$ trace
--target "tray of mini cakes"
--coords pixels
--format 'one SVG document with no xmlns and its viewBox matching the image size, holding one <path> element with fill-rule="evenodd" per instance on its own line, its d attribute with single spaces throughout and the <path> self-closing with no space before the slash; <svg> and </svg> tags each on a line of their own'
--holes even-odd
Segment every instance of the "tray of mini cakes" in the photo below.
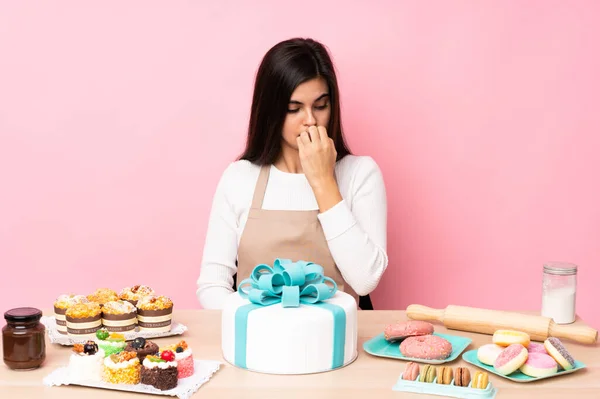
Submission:
<svg viewBox="0 0 600 399">
<path fill-rule="evenodd" d="M 84 343 L 100 329 L 104 328 L 110 332 L 117 332 L 123 334 L 126 340 L 132 340 L 138 337 L 147 338 L 154 338 L 171 336 L 183 334 L 187 330 L 186 326 L 172 320 L 173 302 L 169 297 L 157 294 L 152 288 L 142 285 L 136 285 L 122 289 L 119 294 L 108 288 L 100 288 L 88 295 L 70 294 L 64 294 L 59 296 L 54 303 L 54 316 L 43 316 L 41 322 L 46 326 L 50 342 L 68 346 Z"/>
<path fill-rule="evenodd" d="M 183 340 L 160 347 L 156 343 L 139 336 L 130 342 L 126 342 L 123 333 L 109 332 L 105 327 L 95 332 L 95 338 L 74 345 L 67 365 L 56 369 L 42 380 L 46 386 L 76 385 L 95 388 L 174 396 L 185 399 L 191 396 L 219 370 L 221 362 L 216 361 L 194 359 L 192 351 L 185 340 Z"/>
<path fill-rule="evenodd" d="M 492 337 L 492 342 L 483 345 L 476 349 L 464 353 L 462 357 L 465 361 L 489 372 L 512 381 L 524 383 L 549 378 L 558 377 L 578 371 L 587 367 L 582 362 L 575 360 L 565 345 L 559 338 L 550 337 L 542 342 L 534 342 L 527 333 L 521 331 L 500 329 L 495 331 Z"/>
</svg>

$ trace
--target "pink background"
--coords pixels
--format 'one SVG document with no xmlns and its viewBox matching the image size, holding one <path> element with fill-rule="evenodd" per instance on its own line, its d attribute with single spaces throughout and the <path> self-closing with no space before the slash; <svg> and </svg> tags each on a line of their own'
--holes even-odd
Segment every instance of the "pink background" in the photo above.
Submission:
<svg viewBox="0 0 600 399">
<path fill-rule="evenodd" d="M 1 311 L 21 304 L 49 308 L 57 294 L 144 283 L 173 298 L 177 308 L 198 308 L 195 291 L 209 209 L 214 189 L 223 169 L 243 149 L 254 74 L 264 52 L 276 42 L 294 36 L 311 36 L 329 45 L 339 70 L 346 134 L 355 153 L 372 155 L 383 169 L 389 200 L 389 268 L 373 297 L 377 309 L 402 309 L 412 302 L 438 307 L 455 304 L 503 309 L 540 310 L 542 266 L 546 260 L 565 260 L 579 264 L 578 314 L 600 328 L 600 313 L 597 308 L 600 273 L 599 96 L 599 2 L 523 1 L 414 1 L 342 2 L 305 1 L 282 6 L 279 1 L 241 2 L 121 2 L 94 6 L 76 1 L 47 2 L 3 1 L 0 7 L 0 258 L 3 274 L 0 285 Z"/>
</svg>

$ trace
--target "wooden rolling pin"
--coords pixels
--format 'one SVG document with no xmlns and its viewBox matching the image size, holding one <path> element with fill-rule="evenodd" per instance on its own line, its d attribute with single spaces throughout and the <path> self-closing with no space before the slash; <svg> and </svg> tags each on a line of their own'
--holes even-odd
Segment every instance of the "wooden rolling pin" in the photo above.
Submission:
<svg viewBox="0 0 600 399">
<path fill-rule="evenodd" d="M 596 343 L 598 331 L 588 326 L 580 324 L 573 324 L 565 325 L 557 324 L 550 318 L 534 315 L 529 315 L 513 312 L 475 308 L 471 307 L 450 305 L 443 309 L 435 309 L 420 305 L 414 304 L 407 307 L 406 314 L 410 319 L 419 320 L 435 320 L 440 321 L 449 329 L 473 332 L 493 335 L 496 330 L 501 329 L 517 330 L 528 333 L 533 341 L 543 341 L 549 337 L 554 337 L 572 340 L 580 343 L 589 344 Z"/>
</svg>

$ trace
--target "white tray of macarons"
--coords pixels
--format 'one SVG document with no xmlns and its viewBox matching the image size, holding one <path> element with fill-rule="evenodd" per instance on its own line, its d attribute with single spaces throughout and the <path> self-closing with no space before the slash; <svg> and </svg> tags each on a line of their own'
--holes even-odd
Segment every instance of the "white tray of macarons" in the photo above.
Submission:
<svg viewBox="0 0 600 399">
<path fill-rule="evenodd" d="M 492 343 L 482 345 L 477 349 L 466 352 L 462 355 L 463 360 L 498 376 L 517 382 L 530 382 L 569 374 L 586 368 L 585 364 L 574 359 L 565 346 L 558 338 L 550 337 L 543 342 L 533 342 L 528 334 L 520 331 L 508 330 L 498 330 L 493 334 Z"/>
</svg>

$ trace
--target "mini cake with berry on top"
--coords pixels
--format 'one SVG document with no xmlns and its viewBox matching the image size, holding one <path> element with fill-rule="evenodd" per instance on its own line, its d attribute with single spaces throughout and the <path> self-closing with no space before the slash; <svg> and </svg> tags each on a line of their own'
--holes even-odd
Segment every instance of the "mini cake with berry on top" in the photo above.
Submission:
<svg viewBox="0 0 600 399">
<path fill-rule="evenodd" d="M 159 356 L 153 355 L 147 356 L 143 362 L 141 372 L 141 383 L 144 384 L 153 386 L 153 387 L 163 391 L 172 389 L 176 387 L 178 383 L 177 361 L 175 359 L 175 354 L 169 350 L 161 352 Z"/>
<path fill-rule="evenodd" d="M 171 299 L 165 296 L 159 296 L 153 295 L 151 296 L 146 296 L 140 299 L 137 304 L 138 323 L 140 331 L 157 332 L 167 332 L 171 330 L 171 324 L 173 307 L 173 303 Z"/>
<path fill-rule="evenodd" d="M 108 383 L 115 384 L 140 384 L 140 378 L 141 366 L 135 352 L 119 352 L 121 353 L 111 355 L 105 358 L 104 361 L 102 380 Z"/>
<path fill-rule="evenodd" d="M 126 287 L 122 289 L 119 296 L 121 300 L 127 301 L 131 303 L 135 306 L 140 299 L 146 296 L 155 295 L 154 290 L 150 287 L 143 285 L 135 285 L 131 287 Z"/>
<path fill-rule="evenodd" d="M 110 332 L 104 327 L 96 332 L 96 336 L 98 345 L 105 353 L 105 357 L 122 352 L 126 346 L 124 335 L 120 333 Z"/>
<path fill-rule="evenodd" d="M 111 332 L 125 332 L 134 330 L 137 324 L 137 312 L 136 307 L 127 301 L 120 300 L 118 301 L 112 301 L 105 303 L 102 309 L 102 323 L 107 330 Z"/>
<path fill-rule="evenodd" d="M 99 348 L 95 342 L 90 340 L 83 344 L 75 344 L 73 347 L 73 353 L 71 354 L 67 368 L 69 376 L 69 380 L 73 382 L 84 381 L 101 381 L 102 372 L 103 368 L 104 354 L 103 350 Z"/>
<path fill-rule="evenodd" d="M 136 352 L 140 362 L 143 362 L 147 355 L 153 355 L 159 352 L 159 348 L 157 344 L 153 342 L 142 337 L 136 337 L 133 341 L 128 343 L 124 350 L 127 351 Z"/>
<path fill-rule="evenodd" d="M 98 303 L 92 302 L 86 303 L 79 303 L 69 307 L 65 313 L 67 331 L 68 335 L 79 338 L 88 337 L 93 337 L 97 330 L 101 328 L 101 309 Z"/>
<path fill-rule="evenodd" d="M 98 288 L 94 293 L 87 295 L 87 299 L 92 302 L 96 302 L 102 306 L 106 303 L 111 301 L 115 301 L 120 300 L 116 292 L 108 288 Z"/>
<path fill-rule="evenodd" d="M 178 378 L 184 378 L 192 376 L 194 373 L 194 361 L 191 348 L 190 349 L 184 339 L 176 344 L 164 347 L 160 349 L 161 353 L 163 351 L 169 350 L 175 353 L 175 359 L 177 362 L 178 374 Z"/>
<path fill-rule="evenodd" d="M 86 303 L 90 301 L 83 295 L 67 294 L 63 294 L 58 297 L 54 303 L 54 311 L 57 331 L 62 334 L 67 334 L 66 317 L 65 315 L 68 308 L 75 305 L 79 303 Z"/>
</svg>

